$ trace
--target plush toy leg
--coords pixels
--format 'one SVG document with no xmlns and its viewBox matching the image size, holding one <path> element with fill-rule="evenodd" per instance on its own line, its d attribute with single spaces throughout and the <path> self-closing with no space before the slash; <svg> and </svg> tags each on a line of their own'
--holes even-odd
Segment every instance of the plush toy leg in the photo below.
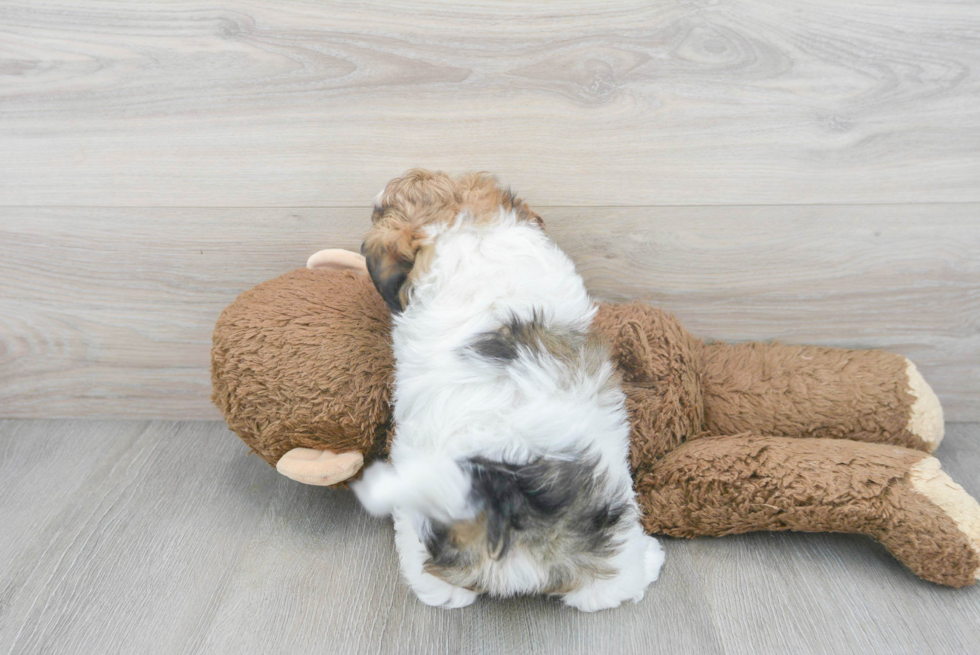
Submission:
<svg viewBox="0 0 980 655">
<path fill-rule="evenodd" d="M 358 253 L 341 249 L 326 249 L 317 252 L 310 256 L 307 262 L 307 268 L 312 269 L 351 270 L 367 273 L 365 258 Z"/>
<path fill-rule="evenodd" d="M 636 480 L 647 531 L 681 537 L 716 536 L 762 530 L 859 533 L 872 536 L 917 575 L 932 582 L 957 587 L 973 584 L 980 576 L 980 505 L 941 470 L 938 460 L 918 451 L 895 446 L 830 439 L 799 439 L 780 437 L 736 436 L 695 439 L 670 452 Z"/>
<path fill-rule="evenodd" d="M 750 343 L 738 345 L 714 344 L 702 348 L 702 377 L 706 431 L 711 434 L 735 434 L 743 432 L 780 436 L 844 438 L 870 442 L 895 444 L 930 452 L 937 448 L 944 434 L 943 414 L 938 399 L 911 362 L 902 356 L 878 350 L 853 350 L 777 344 Z"/>
<path fill-rule="evenodd" d="M 364 456 L 358 452 L 335 453 L 328 450 L 319 450 L 308 448 L 294 448 L 282 456 L 276 464 L 277 471 L 293 480 L 309 485 L 328 486 L 341 483 L 353 477 L 364 465 Z"/>
</svg>

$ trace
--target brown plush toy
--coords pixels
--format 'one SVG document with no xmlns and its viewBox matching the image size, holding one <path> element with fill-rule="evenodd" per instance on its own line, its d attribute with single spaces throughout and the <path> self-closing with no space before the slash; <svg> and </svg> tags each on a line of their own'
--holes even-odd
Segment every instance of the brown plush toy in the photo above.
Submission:
<svg viewBox="0 0 980 655">
<path fill-rule="evenodd" d="M 934 393 L 906 357 L 884 352 L 773 344 L 706 344 L 687 333 L 673 316 L 644 303 L 602 305 L 592 327 L 608 344 L 621 371 L 632 425 L 631 464 L 647 531 L 681 537 L 714 536 L 761 530 L 864 533 L 878 540 L 919 577 L 955 588 L 972 584 L 980 575 L 980 505 L 941 470 L 939 461 L 930 455 L 943 437 L 942 410 Z M 311 257 L 307 269 L 296 270 L 245 292 L 221 314 L 214 332 L 212 355 L 213 400 L 229 425 L 254 452 L 293 480 L 318 485 L 344 484 L 367 463 L 386 454 L 391 432 L 390 394 L 393 369 L 389 311 L 367 276 L 361 256 L 347 251 L 323 251 Z"/>
</svg>

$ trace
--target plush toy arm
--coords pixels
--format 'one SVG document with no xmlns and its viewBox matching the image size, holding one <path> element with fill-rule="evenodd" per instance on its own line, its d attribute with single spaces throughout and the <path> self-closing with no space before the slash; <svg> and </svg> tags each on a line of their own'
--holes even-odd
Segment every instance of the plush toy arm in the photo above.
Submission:
<svg viewBox="0 0 980 655">
<path fill-rule="evenodd" d="M 716 536 L 762 530 L 859 533 L 872 536 L 917 575 L 935 583 L 958 587 L 973 584 L 980 576 L 980 504 L 942 471 L 936 459 L 921 452 L 901 447 L 833 439 L 798 439 L 782 437 L 726 436 L 691 440 L 664 456 L 636 481 L 647 531 L 681 537 Z"/>
<path fill-rule="evenodd" d="M 713 434 L 736 434 L 744 432 L 782 436 L 844 438 L 862 441 L 893 444 L 930 452 L 937 448 L 944 434 L 943 413 L 937 397 L 910 361 L 899 355 L 878 350 L 857 350 L 761 343 L 703 345 L 701 367 L 706 432 Z"/>
</svg>

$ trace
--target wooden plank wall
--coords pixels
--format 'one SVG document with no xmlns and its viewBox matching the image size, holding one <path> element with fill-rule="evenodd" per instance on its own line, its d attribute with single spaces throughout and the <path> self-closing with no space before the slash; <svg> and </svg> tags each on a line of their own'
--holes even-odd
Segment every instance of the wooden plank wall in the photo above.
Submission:
<svg viewBox="0 0 980 655">
<path fill-rule="evenodd" d="M 492 170 L 520 190 L 545 217 L 556 240 L 575 258 L 595 295 L 609 300 L 646 299 L 673 310 L 695 334 L 717 339 L 765 339 L 893 349 L 914 358 L 940 394 L 951 420 L 980 420 L 980 7 L 973 1 L 857 3 L 830 0 L 697 2 L 286 2 L 0 2 L 0 417 L 211 418 L 207 358 L 211 326 L 221 309 L 243 289 L 297 266 L 321 246 L 356 247 L 368 222 L 370 200 L 387 179 L 412 166 Z"/>
</svg>

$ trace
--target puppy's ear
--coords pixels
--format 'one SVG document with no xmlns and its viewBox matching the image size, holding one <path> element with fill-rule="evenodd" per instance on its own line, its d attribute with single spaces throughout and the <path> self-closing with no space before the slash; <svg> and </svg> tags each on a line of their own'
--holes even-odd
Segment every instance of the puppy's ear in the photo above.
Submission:
<svg viewBox="0 0 980 655">
<path fill-rule="evenodd" d="M 530 209 L 529 205 L 519 197 L 512 191 L 508 188 L 507 193 L 508 198 L 505 206 L 509 205 L 516 212 L 519 219 L 536 225 L 543 230 L 545 227 L 544 219 L 536 212 Z"/>
<path fill-rule="evenodd" d="M 392 228 L 377 225 L 368 235 L 361 247 L 371 279 L 392 313 L 399 313 L 404 309 L 407 299 L 409 276 L 414 266 L 421 240 L 417 230 L 408 225 Z"/>
<path fill-rule="evenodd" d="M 506 554 L 510 546 L 512 536 L 513 528 L 510 515 L 499 511 L 491 511 L 487 518 L 486 535 L 487 553 L 491 560 L 498 561 Z"/>
<path fill-rule="evenodd" d="M 485 540 L 488 558 L 499 561 L 508 551 L 512 541 L 513 531 L 525 522 L 528 506 L 525 490 L 521 488 L 519 477 L 520 467 L 492 461 L 479 457 L 470 459 L 472 482 L 471 495 L 482 508 L 485 514 L 486 526 Z"/>
</svg>

